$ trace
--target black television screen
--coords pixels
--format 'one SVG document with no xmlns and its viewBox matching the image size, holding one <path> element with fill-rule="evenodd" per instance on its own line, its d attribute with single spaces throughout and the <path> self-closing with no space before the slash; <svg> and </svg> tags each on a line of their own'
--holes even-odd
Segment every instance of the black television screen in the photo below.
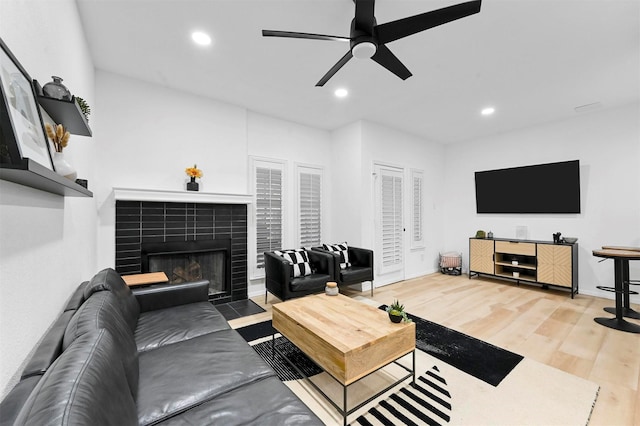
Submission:
<svg viewBox="0 0 640 426">
<path fill-rule="evenodd" d="M 580 187 L 579 160 L 569 161 L 495 170 L 475 172 L 476 200 L 477 213 L 580 213 Z"/>
</svg>

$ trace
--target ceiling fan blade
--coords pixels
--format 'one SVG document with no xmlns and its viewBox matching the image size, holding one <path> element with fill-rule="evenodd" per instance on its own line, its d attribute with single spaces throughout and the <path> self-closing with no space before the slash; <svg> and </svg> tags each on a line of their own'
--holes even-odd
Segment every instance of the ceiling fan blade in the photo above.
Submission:
<svg viewBox="0 0 640 426">
<path fill-rule="evenodd" d="M 322 86 L 341 68 L 353 57 L 350 49 L 330 70 L 326 73 L 316 85 L 318 87 Z"/>
<path fill-rule="evenodd" d="M 402 63 L 387 47 L 383 45 L 379 45 L 376 52 L 372 57 L 373 60 L 397 76 L 403 80 L 405 80 L 413 75 Z"/>
<path fill-rule="evenodd" d="M 375 32 L 379 43 L 383 44 L 444 24 L 479 12 L 481 7 L 481 0 L 474 0 L 413 16 L 375 26 Z"/>
<path fill-rule="evenodd" d="M 349 37 L 336 36 L 330 35 L 320 34 L 306 33 L 285 31 L 269 30 L 262 30 L 262 35 L 265 37 L 279 37 L 290 38 L 313 39 L 317 40 L 340 41 L 350 41 Z"/>
<path fill-rule="evenodd" d="M 366 30 L 371 36 L 375 23 L 374 10 L 374 6 L 375 0 L 355 0 L 355 27 L 360 30 Z"/>
</svg>

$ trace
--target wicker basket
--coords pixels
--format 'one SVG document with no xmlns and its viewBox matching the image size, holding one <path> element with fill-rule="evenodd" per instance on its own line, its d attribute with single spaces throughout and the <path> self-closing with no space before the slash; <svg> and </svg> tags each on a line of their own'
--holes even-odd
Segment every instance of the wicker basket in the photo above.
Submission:
<svg viewBox="0 0 640 426">
<path fill-rule="evenodd" d="M 442 273 L 452 275 L 461 275 L 462 271 L 462 257 L 461 253 L 453 252 L 449 252 L 443 253 L 439 254 L 440 258 L 439 265 Z"/>
</svg>

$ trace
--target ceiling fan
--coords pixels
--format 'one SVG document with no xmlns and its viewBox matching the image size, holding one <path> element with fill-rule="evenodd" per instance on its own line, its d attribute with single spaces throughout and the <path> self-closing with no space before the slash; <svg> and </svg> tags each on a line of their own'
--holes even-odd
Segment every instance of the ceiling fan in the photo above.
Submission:
<svg viewBox="0 0 640 426">
<path fill-rule="evenodd" d="M 413 75 L 404 65 L 389 49 L 385 44 L 417 33 L 479 12 L 481 5 L 481 0 L 470 1 L 409 17 L 378 25 L 374 13 L 374 6 L 375 0 L 353 0 L 355 4 L 355 17 L 351 23 L 350 37 L 285 31 L 263 30 L 262 34 L 266 37 L 278 37 L 350 42 L 350 49 L 320 80 L 315 86 L 322 86 L 353 57 L 364 59 L 370 58 L 403 80 Z"/>
</svg>

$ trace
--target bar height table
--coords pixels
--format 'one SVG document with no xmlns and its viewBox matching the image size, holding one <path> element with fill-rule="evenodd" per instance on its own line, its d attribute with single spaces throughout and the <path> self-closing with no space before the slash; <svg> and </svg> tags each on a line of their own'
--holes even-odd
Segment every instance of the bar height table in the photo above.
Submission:
<svg viewBox="0 0 640 426">
<path fill-rule="evenodd" d="M 640 312 L 633 310 L 630 306 L 630 294 L 637 294 L 634 292 L 632 293 L 629 288 L 629 285 L 634 284 L 640 284 L 640 282 L 630 280 L 628 261 L 625 266 L 623 278 L 623 316 L 627 318 L 640 319 Z M 616 250 L 635 251 L 640 252 L 640 247 L 609 246 L 603 246 L 602 249 L 611 250 Z M 609 313 L 616 314 L 615 307 L 605 307 L 604 310 Z"/>
<path fill-rule="evenodd" d="M 593 319 L 598 323 L 607 327 L 623 331 L 635 333 L 640 333 L 640 325 L 634 324 L 624 320 L 625 308 L 629 310 L 629 260 L 640 260 L 640 251 L 630 250 L 626 250 L 615 248 L 605 248 L 592 251 L 593 256 L 614 260 L 615 298 L 616 303 L 615 310 L 615 318 L 604 318 L 600 317 Z"/>
</svg>

